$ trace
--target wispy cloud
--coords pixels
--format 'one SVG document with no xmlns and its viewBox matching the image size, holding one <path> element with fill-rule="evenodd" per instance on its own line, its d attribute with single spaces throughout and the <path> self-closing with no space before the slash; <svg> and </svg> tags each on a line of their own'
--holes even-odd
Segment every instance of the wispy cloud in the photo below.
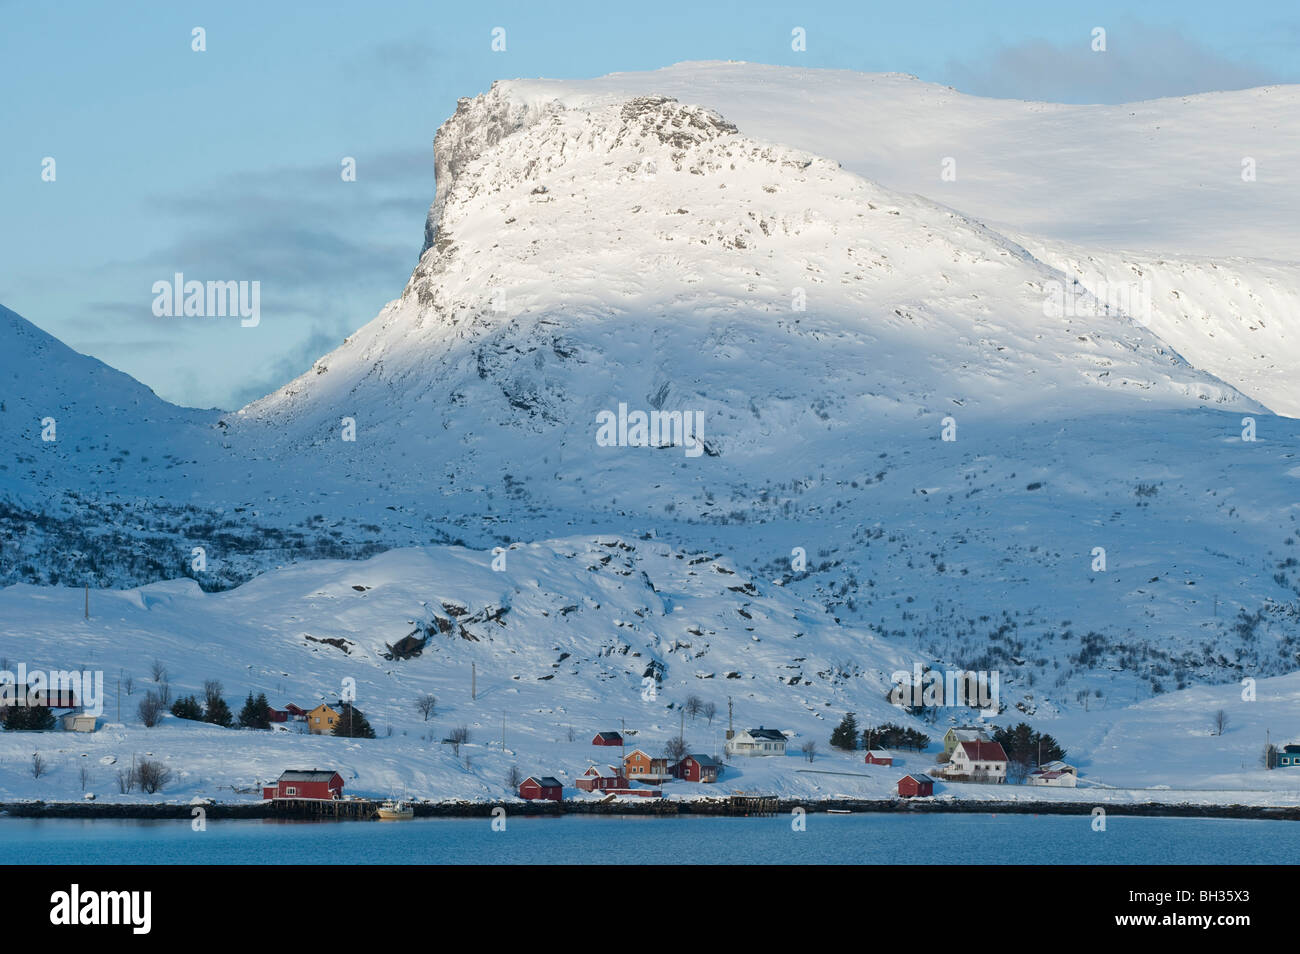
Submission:
<svg viewBox="0 0 1300 954">
<path fill-rule="evenodd" d="M 950 83 L 962 91 L 982 96 L 1071 103 L 1124 103 L 1156 98 L 1253 87 L 1281 82 L 1280 78 L 1265 69 L 1217 54 L 1174 29 L 1129 23 L 1107 28 L 1106 52 L 1093 52 L 1089 32 L 1068 43 L 1036 39 L 1002 47 L 985 59 L 951 60 L 947 68 Z"/>
</svg>

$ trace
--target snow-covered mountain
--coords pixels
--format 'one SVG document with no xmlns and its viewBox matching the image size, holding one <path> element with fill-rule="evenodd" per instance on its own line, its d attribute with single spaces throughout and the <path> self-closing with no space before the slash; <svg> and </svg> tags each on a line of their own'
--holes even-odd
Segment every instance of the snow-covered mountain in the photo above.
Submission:
<svg viewBox="0 0 1300 954">
<path fill-rule="evenodd" d="M 1294 195 L 1279 195 L 1300 129 L 1289 88 L 1106 108 L 981 101 L 902 77 L 825 74 L 741 64 L 687 64 L 670 70 L 572 83 L 509 81 L 462 103 L 434 140 L 438 183 L 419 263 L 401 296 L 302 377 L 234 414 L 179 412 L 168 432 L 141 430 L 128 449 L 151 460 L 112 484 L 80 464 L 10 483 L 10 524 L 41 525 L 39 541 L 20 534 L 0 555 L 5 580 L 68 581 L 126 585 L 189 574 L 216 590 L 269 567 L 318 556 L 366 556 L 383 547 L 463 543 L 487 563 L 492 545 L 600 534 L 653 541 L 680 557 L 706 550 L 844 625 L 941 664 L 1003 670 L 1025 711 L 1061 711 L 1086 692 L 1127 699 L 1193 684 L 1297 669 L 1296 492 L 1300 430 L 1300 387 L 1286 372 L 1296 344 L 1296 296 Z M 676 415 L 695 424 L 673 447 L 611 446 L 601 420 L 640 412 Z M 1188 185 L 1225 156 L 1203 143 L 1243 136 L 1254 122 L 1260 177 L 1229 194 L 1236 158 L 1215 190 Z M 15 366 L 21 376 L 76 383 L 78 366 L 51 352 Z M 1151 280 L 1150 311 L 1110 299 L 1108 286 Z M 1120 172 L 1110 151 L 1079 146 L 1108 129 L 1128 150 Z M 185 465 L 168 471 L 153 464 L 177 445 Z M 1276 224 L 1276 238 L 1257 260 L 1245 256 Z M 204 546 L 210 569 L 190 570 L 191 547 Z M 1204 234 L 1186 238 L 1186 215 L 1200 219 Z M 99 568 L 66 555 L 95 549 Z M 956 180 L 941 179 L 944 158 L 956 159 Z M 122 410 L 111 434 L 139 419 Z M 32 445 L 30 420 L 12 438 Z M 77 533 L 112 547 L 75 544 Z M 1057 290 L 1071 307 L 1052 311 Z"/>
</svg>

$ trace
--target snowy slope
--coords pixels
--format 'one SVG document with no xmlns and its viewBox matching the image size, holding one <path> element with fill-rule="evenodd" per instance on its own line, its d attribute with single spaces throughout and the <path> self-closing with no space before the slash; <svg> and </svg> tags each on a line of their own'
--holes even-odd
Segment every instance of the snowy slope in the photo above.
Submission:
<svg viewBox="0 0 1300 954">
<path fill-rule="evenodd" d="M 137 486 L 169 465 L 173 456 L 198 453 L 206 430 L 214 426 L 219 412 L 179 408 L 157 397 L 152 391 L 129 376 L 87 356 L 79 354 L 12 311 L 0 305 L 0 381 L 4 381 L 0 417 L 0 443 L 15 450 L 15 457 L 0 465 L 0 495 L 20 492 L 28 495 L 59 487 L 93 483 L 102 488 Z M 163 435 L 174 453 L 166 460 L 141 461 L 159 442 Z M 52 440 L 42 440 L 45 419 L 53 419 Z"/>
<path fill-rule="evenodd" d="M 976 176 L 984 206 L 941 187 L 905 179 L 884 161 L 933 149 L 953 129 L 985 151 L 997 143 L 1048 166 L 1065 153 L 1036 123 L 1064 116 L 1087 132 L 1108 128 L 1117 112 L 976 100 L 899 77 L 820 76 L 735 64 L 699 64 L 578 84 L 508 82 L 463 103 L 436 136 L 438 186 L 421 261 L 401 297 L 298 380 L 218 422 L 174 409 L 175 427 L 139 428 L 128 409 L 94 422 L 113 438 L 130 430 L 148 464 L 109 484 L 83 458 L 13 485 L 36 511 L 7 512 L 3 579 L 126 585 L 187 575 L 216 590 L 280 565 L 321 557 L 364 557 L 387 547 L 462 542 L 484 560 L 492 545 L 600 533 L 655 541 L 678 555 L 709 549 L 752 578 L 774 581 L 845 626 L 942 665 L 1003 669 L 1027 712 L 1068 713 L 1086 690 L 1126 701 L 1188 685 L 1291 673 L 1297 666 L 1296 495 L 1300 426 L 1263 408 L 1288 406 L 1289 315 L 1272 316 L 1297 294 L 1288 265 L 1215 258 L 1194 245 L 1178 259 L 1092 249 L 1071 196 L 1113 188 L 1140 205 L 1148 233 L 1163 242 L 1179 236 L 1180 194 L 1159 185 L 1162 146 L 1135 153 L 1130 177 L 1072 146 L 1061 166 L 1073 189 Z M 1176 117 L 1176 144 L 1203 164 L 1212 153 L 1186 132 L 1222 121 L 1223 140 L 1258 121 L 1285 146 L 1293 126 L 1272 104 L 1293 95 L 1287 89 L 1145 104 L 1135 113 Z M 1083 267 L 1156 274 L 1157 303 L 1149 320 L 1112 309 L 1054 318 L 1043 313 L 1047 288 Z M 619 407 L 700 413 L 704 452 L 597 445 L 596 416 Z M 1211 199 L 1196 207 L 1223 244 L 1278 228 L 1277 254 L 1288 254 L 1287 197 L 1217 216 Z M 69 396 L 87 371 L 53 348 L 16 365 L 18 390 L 36 394 L 38 376 Z M 1103 215 L 1097 225 L 1124 241 L 1146 241 Z M 190 569 L 191 547 L 205 547 L 208 570 Z M 24 449 L 36 440 L 27 424 L 12 437 Z M 192 464 L 155 467 L 165 452 Z M 1094 570 L 1095 547 L 1107 550 L 1107 568 Z M 355 421 L 356 441 L 343 440 L 345 417 Z M 1050 217 L 1023 214 L 1040 198 Z M 1260 439 L 1241 439 L 1249 415 Z M 577 603 L 584 587 L 556 587 Z M 940 440 L 949 417 L 957 440 Z"/>
<path fill-rule="evenodd" d="M 506 95 L 537 110 L 553 100 L 575 108 L 657 93 L 709 105 L 752 136 L 809 150 L 886 187 L 924 195 L 994 227 L 1039 254 L 1039 240 L 1065 247 L 1043 259 L 1057 269 L 1082 258 L 1090 266 L 1076 275 L 1085 286 L 1132 283 L 1137 266 L 1158 285 L 1156 300 L 1174 319 L 1153 328 L 1172 348 L 1280 413 L 1300 416 L 1300 378 L 1285 373 L 1300 360 L 1300 336 L 1294 303 L 1300 279 L 1300 87 L 1284 86 L 1205 94 L 1115 106 L 1079 106 L 981 98 L 904 76 L 707 61 L 578 81 L 516 80 L 498 84 Z M 954 159 L 955 179 L 941 177 L 944 159 Z M 1243 162 L 1253 160 L 1253 179 L 1243 180 Z"/>
<path fill-rule="evenodd" d="M 578 537 L 510 549 L 505 572 L 492 571 L 486 555 L 461 549 L 399 550 L 357 563 L 321 561 L 272 572 L 225 594 L 205 594 L 187 580 L 94 594 L 91 620 L 82 620 L 80 592 L 20 585 L 0 591 L 6 661 L 17 651 L 33 667 L 104 669 L 108 684 L 103 726 L 94 734 L 0 732 L 0 798 L 82 799 L 80 768 L 89 769 L 87 788 L 99 801 L 184 800 L 255 801 L 263 783 L 287 768 L 337 767 L 352 794 L 496 800 L 508 797 L 507 770 L 553 774 L 569 785 L 590 765 L 617 761 L 619 750 L 591 746 L 596 731 L 625 728 L 628 746 L 658 754 L 682 726 L 694 751 L 720 754 L 730 697 L 738 727 L 780 727 L 791 739 L 786 758 L 731 759 L 718 785 L 670 783 L 672 798 L 760 791 L 799 797 L 889 797 L 899 774 L 929 769 L 947 725 L 972 718 L 969 710 L 950 710 L 933 726 L 913 719 L 883 700 L 890 673 L 914 661 L 866 632 L 833 624 L 821 611 L 707 553 L 681 555 L 655 542 Z M 1192 689 L 1136 705 L 1098 698 L 1089 710 L 1031 719 L 1061 742 L 1085 781 L 1078 791 L 944 784 L 942 796 L 977 799 L 1053 798 L 1101 803 L 1146 801 L 1297 804 L 1290 774 L 1263 771 L 1257 762 L 1266 728 L 1277 742 L 1293 729 L 1300 674 L 1260 681 L 1255 702 L 1242 703 L 1237 686 Z M 335 702 L 348 679 L 378 738 L 366 740 L 218 728 L 172 718 L 146 730 L 134 712 L 143 693 L 158 689 L 149 674 L 155 660 L 163 664 L 173 697 L 202 693 L 204 680 L 219 679 L 236 712 L 248 692 L 265 692 L 274 705 Z M 890 721 L 920 728 L 934 740 L 926 752 L 898 751 L 894 767 L 866 766 L 860 753 L 830 751 L 829 731 L 850 708 L 864 726 Z M 116 772 L 143 756 L 164 762 L 174 777 L 159 795 L 119 794 Z M 432 628 L 422 656 L 397 662 L 383 659 L 384 648 L 425 622 Z M 682 716 L 681 707 L 692 694 L 718 707 L 714 719 Z M 664 672 L 654 699 L 643 696 L 645 671 L 654 663 Z M 1211 712 L 1228 708 L 1229 732 L 1211 736 Z M 432 692 L 437 710 L 427 722 L 414 705 L 417 696 Z M 459 756 L 443 740 L 459 725 L 470 731 Z M 807 763 L 797 751 L 806 740 L 818 743 L 817 759 Z M 28 772 L 35 751 L 49 766 L 39 779 Z M 133 693 L 122 692 L 118 718 L 119 678 L 133 677 Z M 1012 707 L 998 723 L 1022 718 Z"/>
</svg>

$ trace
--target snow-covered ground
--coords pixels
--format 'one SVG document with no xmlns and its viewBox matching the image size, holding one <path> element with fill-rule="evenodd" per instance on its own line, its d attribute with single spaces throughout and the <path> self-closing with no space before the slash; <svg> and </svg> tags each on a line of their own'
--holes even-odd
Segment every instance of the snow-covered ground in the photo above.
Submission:
<svg viewBox="0 0 1300 954">
<path fill-rule="evenodd" d="M 273 571 L 235 590 L 207 595 L 187 580 L 94 594 L 89 622 L 78 590 L 14 586 L 0 593 L 6 652 L 19 650 L 28 668 L 104 670 L 108 691 L 98 732 L 0 732 L 0 799 L 80 800 L 82 764 L 97 801 L 257 800 L 261 784 L 288 768 L 338 768 L 353 795 L 489 800 L 508 797 L 507 770 L 556 776 L 570 786 L 589 765 L 617 761 L 619 749 L 591 746 L 595 732 L 625 727 L 628 745 L 658 755 L 683 724 L 682 706 L 691 694 L 716 705 L 715 718 L 684 718 L 691 750 L 721 755 L 729 698 L 738 729 L 762 725 L 790 733 L 789 754 L 783 758 L 732 758 L 717 785 L 668 782 L 664 791 L 676 798 L 756 791 L 795 797 L 888 797 L 901 774 L 930 769 L 948 723 L 925 724 L 886 703 L 891 674 L 915 661 L 867 633 L 840 626 L 783 589 L 748 579 L 711 554 L 679 554 L 655 542 L 576 538 L 510 549 L 502 572 L 491 570 L 491 555 L 457 548 L 393 551 L 360 563 L 325 561 Z M 1300 673 L 1259 681 L 1254 702 L 1243 702 L 1236 686 L 1200 687 L 1129 705 L 1107 698 L 1033 723 L 1059 740 L 1083 777 L 1078 790 L 941 783 L 937 795 L 981 799 L 1074 799 L 1094 803 L 1148 801 L 1259 804 L 1300 804 L 1300 773 L 1261 768 L 1265 730 L 1277 741 L 1299 731 Z M 204 680 L 220 679 L 234 711 L 249 692 L 265 692 L 273 705 L 333 703 L 353 679 L 358 705 L 378 734 L 370 741 L 286 732 L 224 729 L 172 718 L 146 729 L 135 714 L 156 659 L 164 664 L 173 697 L 201 693 Z M 831 729 L 851 709 L 864 726 L 890 721 L 926 730 L 934 740 L 928 752 L 899 752 L 895 767 L 866 766 L 861 753 L 836 752 L 827 745 Z M 160 759 L 175 775 L 160 795 L 119 794 L 116 773 L 134 758 Z M 384 647 L 428 622 L 434 631 L 421 657 L 385 661 Z M 654 698 L 646 698 L 644 674 L 653 661 L 664 668 Z M 442 740 L 462 724 L 471 732 L 458 757 Z M 414 705 L 424 692 L 437 696 L 437 710 L 427 722 Z M 1230 715 L 1226 734 L 1212 735 L 1212 714 L 1221 707 Z M 117 686 L 123 674 L 134 678 L 134 694 L 122 694 L 119 722 Z M 36 751 L 50 766 L 39 779 L 29 772 Z M 819 744 L 811 764 L 798 751 L 807 739 Z M 509 608 L 500 621 L 482 620 L 483 610 Z M 1022 717 L 1013 706 L 995 722 L 1008 725 Z M 971 710 L 953 710 L 951 721 L 975 718 Z M 307 639 L 344 639 L 343 648 Z"/>
</svg>

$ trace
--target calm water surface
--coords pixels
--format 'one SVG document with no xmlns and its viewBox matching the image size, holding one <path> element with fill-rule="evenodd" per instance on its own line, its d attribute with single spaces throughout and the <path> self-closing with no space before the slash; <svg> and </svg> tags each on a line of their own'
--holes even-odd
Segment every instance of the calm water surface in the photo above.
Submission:
<svg viewBox="0 0 1300 954">
<path fill-rule="evenodd" d="M 108 864 L 378 864 L 670 864 L 674 863 L 815 864 L 969 863 L 1088 864 L 1241 864 L 1293 862 L 1300 847 L 1300 823 L 1281 821 L 1110 816 L 1106 832 L 1094 832 L 1090 816 L 974 815 L 807 815 L 805 831 L 793 831 L 790 815 L 771 818 L 591 816 L 507 817 L 505 831 L 492 831 L 490 819 L 420 819 L 402 822 L 297 822 L 250 820 L 209 820 L 206 831 L 194 833 L 189 820 L 29 819 L 0 818 L 0 853 L 9 863 Z"/>
</svg>

